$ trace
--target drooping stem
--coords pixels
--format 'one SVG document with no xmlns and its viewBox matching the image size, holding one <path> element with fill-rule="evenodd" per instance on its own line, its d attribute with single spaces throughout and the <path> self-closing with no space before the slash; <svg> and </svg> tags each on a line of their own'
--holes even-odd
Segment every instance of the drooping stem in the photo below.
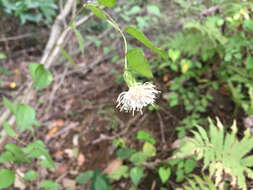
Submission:
<svg viewBox="0 0 253 190">
<path fill-rule="evenodd" d="M 124 54 L 125 58 L 125 63 L 124 65 L 126 71 L 128 67 L 127 62 L 127 58 L 126 56 L 128 49 L 127 41 L 125 36 L 123 32 L 119 26 L 116 22 L 107 12 L 103 11 L 104 13 L 107 17 L 107 22 L 113 26 L 121 35 L 123 39 L 124 43 L 125 55 Z"/>
</svg>

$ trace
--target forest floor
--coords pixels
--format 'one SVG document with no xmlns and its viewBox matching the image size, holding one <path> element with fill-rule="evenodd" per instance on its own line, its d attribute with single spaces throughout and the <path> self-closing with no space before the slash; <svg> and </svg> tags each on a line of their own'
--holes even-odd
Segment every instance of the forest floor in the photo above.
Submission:
<svg viewBox="0 0 253 190">
<path fill-rule="evenodd" d="M 142 144 L 136 140 L 136 135 L 139 130 L 143 130 L 149 132 L 156 141 L 157 154 L 153 162 L 170 158 L 172 154 L 172 146 L 178 146 L 174 144 L 177 137 L 175 128 L 186 115 L 183 105 L 172 109 L 168 105 L 168 101 L 164 96 L 169 92 L 163 77 L 156 78 L 154 82 L 161 92 L 156 103 L 160 109 L 156 110 L 145 109 L 142 114 L 136 112 L 134 116 L 130 113 L 119 112 L 116 101 L 119 94 L 128 89 L 124 83 L 117 84 L 118 75 L 111 71 L 122 72 L 122 65 L 116 63 L 111 61 L 111 57 L 103 53 L 103 47 L 98 47 L 93 44 L 85 51 L 86 57 L 80 55 L 74 60 L 78 64 L 77 69 L 68 62 L 62 65 L 57 64 L 51 69 L 55 77 L 60 77 L 60 80 L 39 93 L 37 100 L 43 102 L 46 98 L 51 106 L 50 111 L 45 107 L 39 107 L 35 110 L 43 110 L 43 113 L 38 113 L 38 120 L 43 120 L 42 124 L 37 131 L 37 137 L 46 144 L 57 166 L 55 172 L 45 170 L 40 172 L 45 178 L 49 178 L 58 182 L 64 187 L 71 187 L 71 189 L 86 189 L 89 187 L 77 186 L 74 179 L 79 173 L 96 168 L 109 173 L 124 163 L 117 159 L 116 152 L 113 142 L 115 138 L 123 140 L 129 148 L 141 149 Z M 0 62 L 0 66 L 5 68 L 8 72 L 1 76 L 2 84 L 2 88 L 0 88 L 0 94 L 10 98 L 21 88 L 24 81 L 30 79 L 27 66 L 30 61 L 39 61 L 43 45 L 46 41 L 48 34 L 45 29 L 40 32 L 41 43 L 35 42 L 30 38 L 26 38 L 15 41 L 0 42 L 1 50 L 7 52 L 8 59 Z M 234 106 L 230 98 L 220 91 L 216 91 L 215 98 L 208 107 L 207 116 L 213 117 L 218 116 L 223 122 L 230 123 L 232 122 L 231 112 Z M 156 180 L 160 177 L 150 169 L 149 175 L 139 186 L 142 190 L 150 189 L 154 190 L 159 188 L 162 184 L 156 184 Z M 114 182 L 113 186 L 115 190 L 122 189 L 129 189 L 130 183 L 127 179 L 119 182 Z M 16 36 L 36 30 L 33 26 L 28 26 L 32 29 L 19 29 L 9 35 Z M 174 189 L 181 186 L 170 180 L 170 185 L 167 189 Z M 22 138 L 25 141 L 31 141 L 33 137 L 25 133 Z M 152 52 L 145 51 L 149 58 L 155 56 Z M 153 39 L 157 36 L 155 31 L 149 33 Z M 36 184 L 30 184 L 28 189 L 36 189 Z M 23 166 L 18 169 L 23 172 L 27 169 Z M 10 86 L 13 81 L 16 85 L 15 89 Z M 74 37 L 70 40 L 76 41 Z M 9 31 L 14 31 L 12 27 Z M 118 51 L 120 56 L 122 51 Z M 87 63 L 84 67 L 82 63 Z"/>
</svg>

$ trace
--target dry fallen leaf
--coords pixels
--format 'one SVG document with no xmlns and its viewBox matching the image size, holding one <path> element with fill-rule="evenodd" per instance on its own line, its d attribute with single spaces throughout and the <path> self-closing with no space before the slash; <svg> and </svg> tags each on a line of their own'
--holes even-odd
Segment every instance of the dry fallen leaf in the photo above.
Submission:
<svg viewBox="0 0 253 190">
<path fill-rule="evenodd" d="M 17 173 L 15 177 L 14 187 L 18 188 L 22 190 L 23 190 L 27 187 L 26 186 L 22 177 L 24 177 L 24 173 L 22 173 L 19 169 L 15 172 Z"/>
<path fill-rule="evenodd" d="M 59 128 L 63 126 L 64 125 L 64 121 L 60 119 L 58 120 L 56 120 L 53 125 L 51 129 L 48 133 L 46 137 L 48 139 L 52 137 L 58 132 Z"/>
<path fill-rule="evenodd" d="M 73 150 L 71 149 L 65 149 L 64 151 L 65 155 L 66 153 L 69 158 L 70 158 L 74 157 Z"/>
<path fill-rule="evenodd" d="M 73 136 L 73 140 L 71 141 L 73 141 L 73 145 L 76 146 L 78 146 L 79 142 L 78 144 L 79 137 L 80 136 L 76 134 L 76 135 Z"/>
<path fill-rule="evenodd" d="M 109 175 L 113 172 L 117 170 L 121 165 L 122 167 L 122 160 L 118 159 L 113 160 L 110 164 L 109 162 L 109 164 L 104 170 L 103 172 Z"/>
<path fill-rule="evenodd" d="M 63 184 L 64 188 L 68 188 L 67 187 L 71 189 L 71 190 L 75 190 L 76 188 L 76 182 L 73 180 L 66 178 L 63 179 Z"/>
<path fill-rule="evenodd" d="M 67 173 L 68 168 L 69 170 L 69 165 L 67 164 L 61 164 L 63 165 L 59 165 L 56 170 L 56 175 L 59 176 L 63 175 L 66 171 Z"/>
<path fill-rule="evenodd" d="M 55 127 L 62 127 L 64 125 L 64 121 L 61 119 L 57 120 L 55 123 Z"/>
<path fill-rule="evenodd" d="M 78 166 L 82 166 L 84 164 L 85 160 L 86 160 L 84 155 L 81 153 L 79 153 L 77 160 L 77 162 Z"/>
</svg>

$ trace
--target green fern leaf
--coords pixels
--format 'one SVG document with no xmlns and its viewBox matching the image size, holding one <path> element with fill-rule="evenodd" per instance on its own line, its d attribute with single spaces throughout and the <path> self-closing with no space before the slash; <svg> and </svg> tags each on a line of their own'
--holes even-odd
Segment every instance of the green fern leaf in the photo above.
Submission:
<svg viewBox="0 0 253 190">
<path fill-rule="evenodd" d="M 187 141 L 184 146 L 182 146 L 176 156 L 180 156 L 185 155 L 189 156 L 190 152 L 196 154 L 198 160 L 203 159 L 204 165 L 202 170 L 209 169 L 209 173 L 210 177 L 215 176 L 215 185 L 219 186 L 221 182 L 223 182 L 224 177 L 224 173 L 230 176 L 232 186 L 236 186 L 243 190 L 247 190 L 246 181 L 246 176 L 251 179 L 253 179 L 253 170 L 249 167 L 253 167 L 253 155 L 248 155 L 253 148 L 253 137 L 248 129 L 244 131 L 244 137 L 239 141 L 236 136 L 238 130 L 237 129 L 235 121 L 231 127 L 232 131 L 233 132 L 225 134 L 223 125 L 217 117 L 217 126 L 209 118 L 209 135 L 207 135 L 206 131 L 199 126 L 195 126 L 199 131 L 192 131 L 194 137 Z M 193 181 L 188 181 L 193 189 L 194 184 Z M 199 182 L 200 178 L 196 178 L 195 181 Z M 191 150 L 187 150 L 187 148 L 191 148 Z"/>
<path fill-rule="evenodd" d="M 206 176 L 205 176 L 202 178 L 196 175 L 192 175 L 191 178 L 187 178 L 187 182 L 188 182 L 190 186 L 184 186 L 184 190 L 217 190 L 213 182 Z"/>
</svg>

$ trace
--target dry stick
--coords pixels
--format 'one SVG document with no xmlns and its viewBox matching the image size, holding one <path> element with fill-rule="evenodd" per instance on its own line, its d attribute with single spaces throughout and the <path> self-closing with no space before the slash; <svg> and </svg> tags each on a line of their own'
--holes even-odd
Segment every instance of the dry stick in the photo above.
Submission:
<svg viewBox="0 0 253 190">
<path fill-rule="evenodd" d="M 31 37 L 35 34 L 33 33 L 27 33 L 29 34 L 25 34 L 16 36 L 8 37 L 0 39 L 0 42 L 14 41 L 15 39 L 15 41 L 18 40 Z"/>
<path fill-rule="evenodd" d="M 51 92 L 48 105 L 46 109 L 45 108 L 45 113 L 49 113 L 49 111 L 51 108 L 55 95 L 57 91 L 62 85 L 67 74 L 68 68 L 67 66 L 66 66 L 62 75 L 61 76 L 60 81 L 53 87 L 53 91 Z"/>
<path fill-rule="evenodd" d="M 66 73 L 64 71 L 64 78 L 68 75 L 78 72 L 79 74 L 80 72 L 84 75 L 85 75 L 90 71 L 96 66 L 100 64 L 102 62 L 112 57 L 111 53 L 109 52 L 108 54 L 104 56 L 104 55 L 99 56 L 99 58 L 97 59 L 92 63 L 88 65 L 84 63 L 85 64 L 81 64 L 82 65 L 84 65 L 84 68 L 80 67 L 80 65 L 78 65 L 79 67 L 73 70 Z M 50 109 L 49 107 L 52 105 L 52 101 L 49 100 L 50 102 L 46 108 L 43 108 L 47 110 L 45 113 L 48 113 Z M 60 79 L 63 83 L 62 78 L 62 74 L 54 79 L 56 81 Z M 114 41 L 114 43 L 110 46 L 112 47 L 116 46 L 114 45 L 120 40 L 118 39 Z M 105 31 L 102 36 L 99 36 L 99 38 L 101 38 L 109 32 L 107 31 Z M 50 118 L 47 116 L 45 116 L 44 119 L 46 118 Z M 93 41 L 90 42 L 90 43 L 91 44 Z M 54 98 L 50 98 L 51 100 Z M 59 89 L 59 88 L 60 87 L 56 88 Z"/>
<path fill-rule="evenodd" d="M 58 40 L 59 41 L 60 41 L 59 36 L 61 35 L 62 29 L 62 25 L 64 22 L 64 21 L 69 14 L 73 5 L 75 1 L 76 0 L 68 0 L 65 5 L 63 10 L 61 12 L 57 17 L 53 26 L 52 27 L 50 36 L 47 44 L 42 57 L 40 63 L 43 64 L 45 63 L 45 67 L 46 65 L 48 69 L 49 68 L 51 64 L 50 62 L 46 62 L 50 55 L 50 53 L 53 49 Z M 63 36 L 62 34 L 61 38 Z M 62 42 L 62 39 L 61 40 Z"/>
<path fill-rule="evenodd" d="M 156 185 L 156 181 L 154 180 L 152 183 L 151 190 L 155 190 Z"/>
<path fill-rule="evenodd" d="M 50 58 L 48 63 L 44 64 L 46 68 L 49 68 L 52 63 L 55 59 L 57 54 L 56 54 L 54 50 L 52 56 L 50 53 L 54 47 L 55 42 L 57 41 L 57 44 L 61 44 L 64 40 L 65 36 L 66 38 L 67 33 L 66 31 L 71 31 L 69 30 L 65 30 L 65 34 L 60 36 L 62 37 L 58 40 L 55 39 L 58 39 L 61 32 L 61 21 L 63 21 L 68 15 L 75 0 L 68 0 L 62 12 L 57 18 L 52 28 L 50 38 L 44 51 L 44 53 L 41 60 L 41 63 L 43 63 L 48 59 L 46 58 Z M 24 102 L 25 103 L 27 102 L 33 97 L 35 93 L 32 88 L 32 81 L 28 81 L 28 86 L 24 91 L 23 96 L 18 97 L 18 101 Z M 11 125 L 13 125 L 15 121 L 15 116 L 12 115 L 10 118 L 11 112 L 7 109 L 2 115 L 0 118 L 0 127 L 4 121 L 10 117 L 9 121 L 7 122 Z M 2 146 L 7 138 L 7 134 L 3 129 L 1 132 L 2 137 L 0 140 L 0 146 Z M 88 19 L 86 16 L 84 20 L 84 18 L 79 20 L 78 23 L 79 25 L 83 22 L 87 21 Z"/>
<path fill-rule="evenodd" d="M 166 143 L 164 131 L 164 124 L 161 116 L 159 112 L 157 110 L 156 113 L 159 119 L 160 125 L 161 135 L 162 143 L 165 144 Z"/>
</svg>

